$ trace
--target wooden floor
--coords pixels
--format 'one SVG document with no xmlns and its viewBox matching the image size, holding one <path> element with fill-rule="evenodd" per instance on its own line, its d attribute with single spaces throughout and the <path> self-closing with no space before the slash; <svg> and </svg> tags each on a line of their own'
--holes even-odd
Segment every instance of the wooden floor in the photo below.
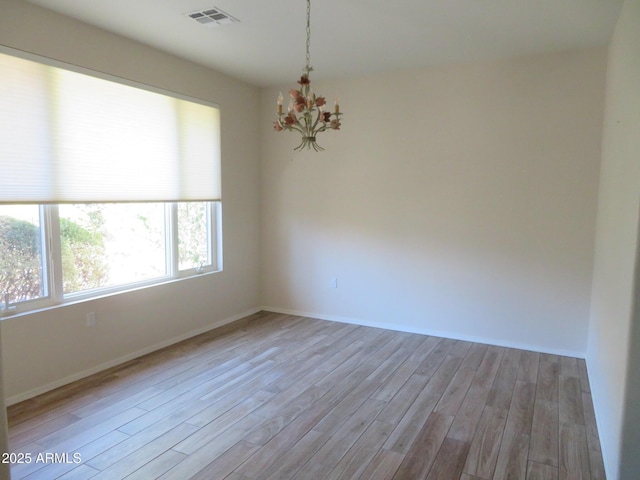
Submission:
<svg viewBox="0 0 640 480">
<path fill-rule="evenodd" d="M 12 479 L 170 479 L 243 480 L 292 478 L 297 480 L 354 479 L 503 480 L 605 479 L 584 360 L 270 313 L 258 313 L 233 330 L 208 333 L 9 408 L 11 451 L 31 454 L 31 462 L 12 466 Z M 45 452 L 59 455 L 47 459 Z"/>
</svg>

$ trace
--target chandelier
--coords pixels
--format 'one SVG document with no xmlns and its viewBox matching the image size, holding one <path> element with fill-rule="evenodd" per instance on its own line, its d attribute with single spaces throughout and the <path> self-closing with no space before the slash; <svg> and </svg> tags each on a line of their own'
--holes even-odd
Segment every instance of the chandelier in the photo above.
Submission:
<svg viewBox="0 0 640 480">
<path fill-rule="evenodd" d="M 298 82 L 300 87 L 289 91 L 290 100 L 287 113 L 283 113 L 283 96 L 280 92 L 277 101 L 277 119 L 274 123 L 274 131 L 280 131 L 284 130 L 300 132 L 302 139 L 300 145 L 293 150 L 299 151 L 305 148 L 320 151 L 325 150 L 315 142 L 317 134 L 329 130 L 339 130 L 341 125 L 340 120 L 341 115 L 338 100 L 336 99 L 333 113 L 327 110 L 325 97 L 316 95 L 311 88 L 309 74 L 314 69 L 310 65 L 310 38 L 311 34 L 310 21 L 310 0 L 307 0 L 306 53 L 306 65 L 303 70 L 303 74 Z"/>
</svg>

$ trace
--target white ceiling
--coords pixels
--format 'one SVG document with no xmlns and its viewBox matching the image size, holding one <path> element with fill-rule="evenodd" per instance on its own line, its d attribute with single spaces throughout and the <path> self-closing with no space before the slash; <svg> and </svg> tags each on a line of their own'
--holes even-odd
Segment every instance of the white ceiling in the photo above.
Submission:
<svg viewBox="0 0 640 480">
<path fill-rule="evenodd" d="M 313 79 L 340 78 L 392 70 L 511 57 L 539 53 L 583 48 L 608 44 L 623 0 L 312 0 L 311 64 L 315 67 Z M 259 86 L 286 84 L 296 80 L 305 64 L 306 0 L 28 0 L 33 3 L 205 65 Z M 237 19 L 239 23 L 212 28 L 198 24 L 183 14 L 215 6 Z"/>
</svg>

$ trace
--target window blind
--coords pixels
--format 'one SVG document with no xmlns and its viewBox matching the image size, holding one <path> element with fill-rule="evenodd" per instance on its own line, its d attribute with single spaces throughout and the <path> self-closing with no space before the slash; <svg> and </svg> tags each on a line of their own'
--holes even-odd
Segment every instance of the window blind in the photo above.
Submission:
<svg viewBox="0 0 640 480">
<path fill-rule="evenodd" d="M 220 109 L 210 105 L 113 81 L 0 52 L 0 203 L 53 203 L 220 200 L 221 196 L 220 163 Z"/>
</svg>

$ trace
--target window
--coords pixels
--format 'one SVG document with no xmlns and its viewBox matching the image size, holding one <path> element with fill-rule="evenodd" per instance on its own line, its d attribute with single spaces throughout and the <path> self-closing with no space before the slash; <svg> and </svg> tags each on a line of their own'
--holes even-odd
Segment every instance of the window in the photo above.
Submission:
<svg viewBox="0 0 640 480">
<path fill-rule="evenodd" d="M 181 202 L 177 203 L 68 204 L 58 205 L 0 205 L 0 304 L 6 302 L 18 312 L 124 290 L 139 286 L 151 285 L 186 276 L 219 270 L 217 244 L 217 228 L 220 211 L 220 202 Z"/>
<path fill-rule="evenodd" d="M 166 235 L 164 205 L 157 203 L 147 204 L 85 204 L 59 205 L 59 212 L 63 290 L 65 294 L 73 293 L 94 288 L 100 288 L 139 282 L 171 274 L 166 261 Z"/>
<path fill-rule="evenodd" d="M 30 310 L 221 269 L 220 217 L 221 213 L 220 117 L 219 108 L 212 103 L 87 70 L 0 46 L 0 221 L 0 304 L 9 304 L 11 313 Z M 1 305 L 0 315 L 7 315 L 6 305 Z"/>
<path fill-rule="evenodd" d="M 31 205 L 18 205 L 14 206 L 0 206 L 0 303 L 4 304 L 8 301 L 40 299 L 48 295 L 48 291 L 45 272 L 45 265 L 43 261 L 43 225 L 39 207 Z"/>
</svg>

